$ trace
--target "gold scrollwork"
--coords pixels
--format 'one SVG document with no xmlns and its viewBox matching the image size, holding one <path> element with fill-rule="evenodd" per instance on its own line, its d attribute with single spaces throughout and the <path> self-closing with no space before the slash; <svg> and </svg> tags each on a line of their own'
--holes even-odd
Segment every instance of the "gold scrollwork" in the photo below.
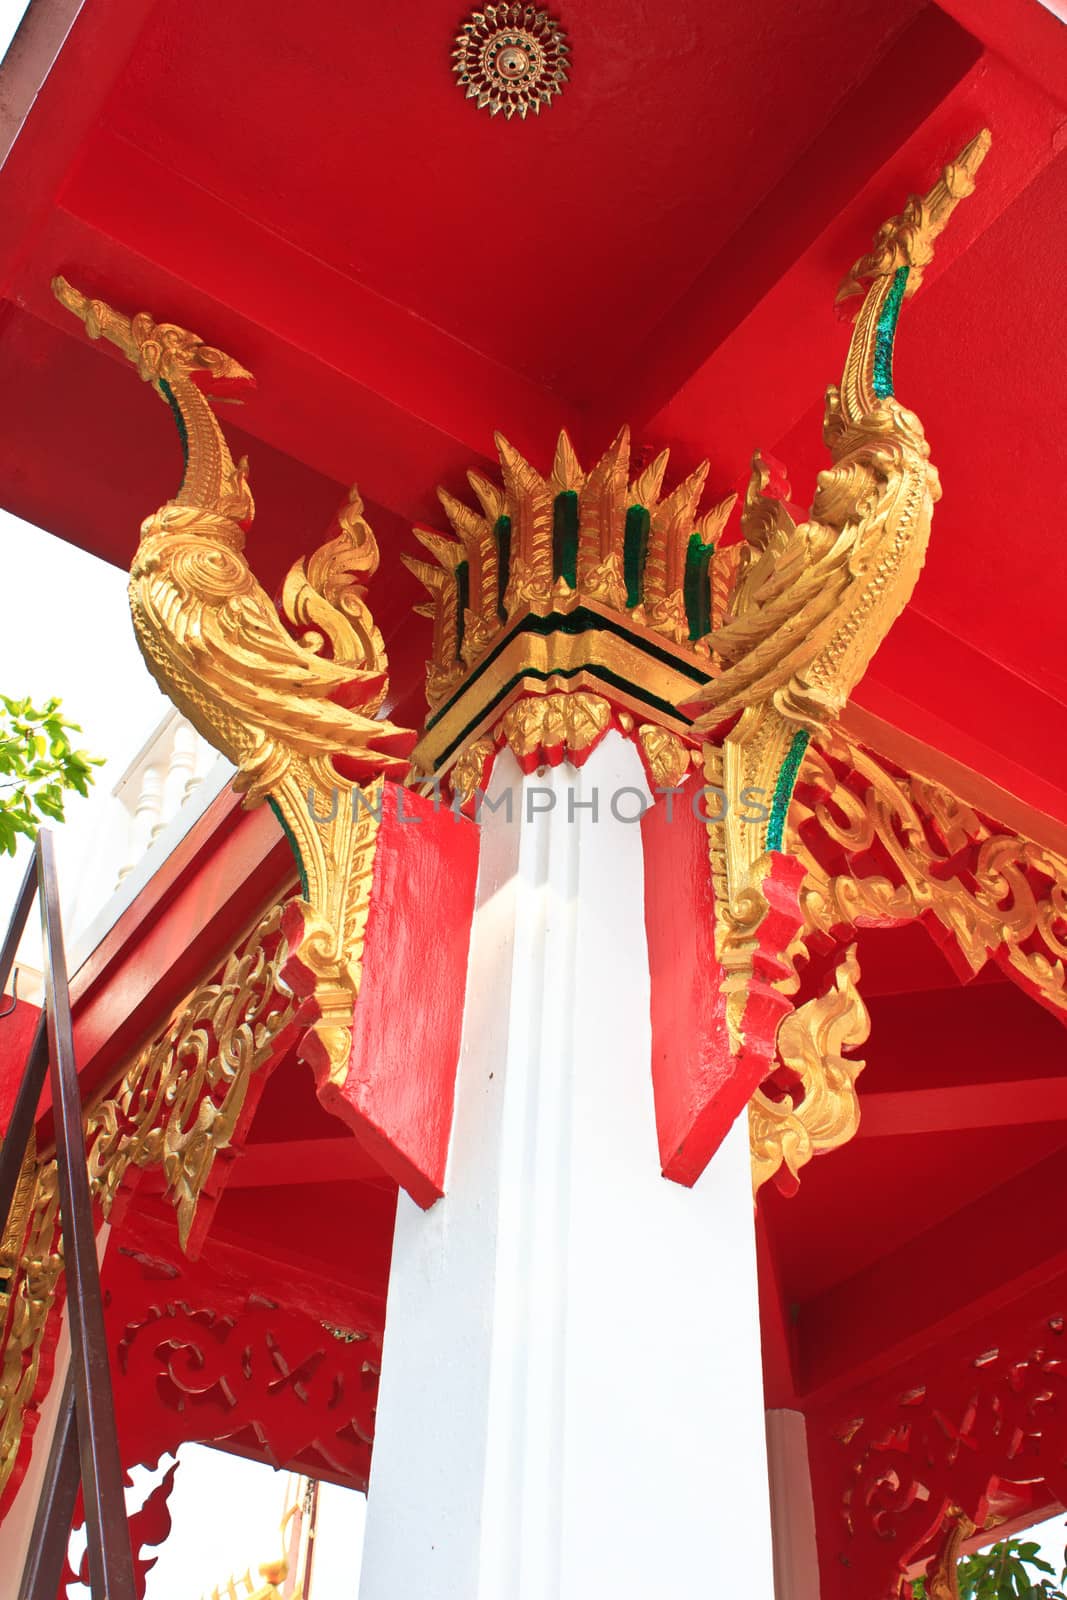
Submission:
<svg viewBox="0 0 1067 1600">
<path fill-rule="evenodd" d="M 969 968 L 975 973 L 995 955 L 1011 976 L 1049 1008 L 1067 1014 L 1067 861 L 1055 852 L 984 817 L 940 784 L 899 771 L 838 732 L 809 750 L 803 784 L 821 796 L 812 806 L 797 803 L 793 832 L 794 847 L 808 874 L 800 895 L 807 933 L 837 934 L 848 928 L 934 918 L 946 929 Z M 892 864 L 893 874 L 831 871 L 824 862 L 844 852 L 849 861 L 873 849 Z"/>
<path fill-rule="evenodd" d="M 266 914 L 243 945 L 229 957 L 220 975 L 201 985 L 183 1001 L 166 1030 L 148 1043 L 140 1052 L 119 1083 L 88 1110 L 86 1121 L 89 1173 L 92 1190 L 107 1217 L 128 1168 L 160 1165 L 176 1212 L 180 1243 L 186 1247 L 199 1200 L 219 1151 L 231 1144 L 253 1074 L 271 1059 L 279 1036 L 296 1015 L 297 1002 L 281 974 L 290 951 L 281 930 L 284 907 L 278 905 Z"/>
<path fill-rule="evenodd" d="M 91 1191 L 107 1217 L 129 1167 L 161 1166 L 177 1217 L 179 1240 L 185 1249 L 198 1207 L 218 1153 L 232 1142 L 253 1075 L 268 1062 L 297 1012 L 297 1002 L 281 974 L 290 951 L 282 930 L 285 906 L 271 908 L 218 974 L 188 995 L 165 1030 L 144 1046 L 117 1085 L 90 1107 L 85 1118 Z M 4 1287 L 0 1302 L 0 1498 L 14 1468 L 28 1413 L 34 1404 L 47 1327 L 62 1269 L 56 1161 L 38 1162 L 31 1143 L 20 1178 L 11 1220 L 0 1248 Z"/>
<path fill-rule="evenodd" d="M 748 1107 L 754 1193 L 785 1166 L 795 1189 L 801 1168 L 816 1155 L 839 1147 L 853 1137 L 859 1124 L 859 1104 L 854 1083 L 866 1063 L 843 1054 L 864 1044 L 870 1033 L 869 1015 L 857 988 L 860 975 L 854 944 L 847 950 L 826 993 L 809 1000 L 783 1019 L 777 1037 L 779 1060 L 796 1088 L 783 1090 L 780 1098 L 772 1098 L 766 1088 L 757 1091 Z"/>
</svg>

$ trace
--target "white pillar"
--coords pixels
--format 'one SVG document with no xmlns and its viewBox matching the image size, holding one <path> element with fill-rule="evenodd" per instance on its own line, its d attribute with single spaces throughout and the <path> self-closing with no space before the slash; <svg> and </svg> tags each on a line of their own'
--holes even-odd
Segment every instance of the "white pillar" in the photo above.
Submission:
<svg viewBox="0 0 1067 1600">
<path fill-rule="evenodd" d="M 774 1546 L 775 1600 L 819 1600 L 820 1587 L 815 1516 L 804 1414 L 789 1409 L 774 1409 L 766 1413 Z"/>
<path fill-rule="evenodd" d="M 748 1134 L 742 1118 L 693 1191 L 666 1182 L 659 1173 L 650 1068 L 649 984 L 640 829 L 611 815 L 612 796 L 621 815 L 633 816 L 647 788 L 635 750 L 612 732 L 579 774 L 567 767 L 523 780 L 509 752 L 497 759 L 489 800 L 512 793 L 512 817 L 486 811 L 449 1179 L 445 1198 L 425 1214 L 401 1192 L 393 1254 L 360 1600 L 635 1600 L 712 1594 L 771 1600 L 773 1586 Z M 600 814 L 574 808 L 597 795 Z"/>
</svg>

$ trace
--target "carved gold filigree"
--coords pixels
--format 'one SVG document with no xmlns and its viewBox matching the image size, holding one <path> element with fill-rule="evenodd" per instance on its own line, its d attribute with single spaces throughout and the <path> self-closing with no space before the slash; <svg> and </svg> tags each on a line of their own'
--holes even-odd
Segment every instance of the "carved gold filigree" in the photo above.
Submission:
<svg viewBox="0 0 1067 1600">
<path fill-rule="evenodd" d="M 270 909 L 216 977 L 200 986 L 181 1003 L 168 1027 L 143 1047 L 116 1087 L 88 1109 L 85 1121 L 91 1191 L 106 1217 L 130 1167 L 162 1166 L 183 1250 L 217 1157 L 233 1140 L 253 1075 L 268 1062 L 296 1013 L 297 1001 L 280 973 L 290 952 L 282 931 L 285 906 Z M 0 1498 L 13 1470 L 29 1409 L 34 1402 L 47 1325 L 62 1270 L 56 1160 L 38 1164 L 32 1142 L 20 1178 L 11 1220 L 0 1250 L 0 1268 L 6 1287 L 0 1302 Z"/>
<path fill-rule="evenodd" d="M 859 1124 L 859 1105 L 855 1085 L 865 1061 L 846 1057 L 843 1052 L 860 1047 L 870 1035 L 869 1015 L 857 988 L 860 974 L 854 945 L 847 950 L 826 993 L 806 1002 L 781 1022 L 777 1041 L 780 1062 L 795 1084 L 774 1099 L 765 1088 L 757 1091 L 748 1107 L 754 1193 L 784 1166 L 796 1186 L 800 1169 L 817 1154 L 837 1148 L 852 1138 Z"/>
<path fill-rule="evenodd" d="M 55 1160 L 38 1165 L 33 1155 L 20 1176 L 20 1225 L 17 1239 L 10 1227 L 4 1239 L 5 1260 L 12 1263 L 0 1321 L 3 1342 L 0 1351 L 0 1502 L 4 1497 L 16 1465 L 29 1411 L 36 1397 L 48 1321 L 62 1270 L 57 1172 Z"/>
<path fill-rule="evenodd" d="M 801 930 L 788 955 L 795 965 L 814 938 L 837 941 L 859 928 L 935 920 L 951 937 L 952 945 L 972 974 L 993 958 L 1027 992 L 1067 1021 L 1067 859 L 982 815 L 942 785 L 902 771 L 837 730 L 808 748 L 802 776 L 802 794 L 793 802 L 787 846 L 807 871 L 800 890 Z M 781 1023 L 778 1035 L 779 1059 L 797 1080 L 800 1097 L 779 1101 L 759 1091 L 749 1108 L 754 1180 L 757 1189 L 784 1166 L 795 1182 L 800 1166 L 814 1155 L 848 1142 L 859 1123 L 854 1081 L 863 1064 L 840 1055 L 866 1038 L 866 1013 L 858 992 L 859 972 L 852 948 L 838 972 L 835 990 L 803 1005 Z M 868 873 L 862 870 L 869 860 L 880 864 Z"/>
<path fill-rule="evenodd" d="M 484 782 L 486 774 L 497 750 L 496 738 L 490 736 L 478 740 L 464 748 L 450 772 L 453 791 L 461 807 L 471 799 Z"/>
<path fill-rule="evenodd" d="M 806 932 L 831 935 L 860 925 L 883 925 L 933 917 L 946 929 L 967 966 L 975 973 L 994 955 L 1019 984 L 1052 1009 L 1067 1014 L 1067 860 L 1049 848 L 1007 830 L 932 781 L 892 769 L 889 763 L 838 732 L 809 750 L 803 783 L 825 796 L 811 805 L 796 802 L 792 845 L 808 873 L 800 894 Z M 859 858 L 873 849 L 892 863 L 894 875 L 831 872 L 823 863 L 834 851 Z"/>
<path fill-rule="evenodd" d="M 308 934 L 302 949 L 317 981 L 322 1015 L 304 1049 L 318 1072 L 341 1078 L 347 1070 L 352 1011 L 358 991 L 367 839 L 355 816 L 359 782 L 382 774 L 403 775 L 413 735 L 375 717 L 387 689 L 387 663 L 382 640 L 365 603 L 363 584 L 377 568 L 378 550 L 355 489 L 338 519 L 337 534 L 312 556 L 293 565 L 283 587 L 282 608 L 290 633 L 250 569 L 242 550 L 254 510 L 244 461 L 235 465 L 205 395 L 230 397 L 252 383 L 249 372 L 181 327 L 156 323 L 145 312 L 129 319 L 56 278 L 56 298 L 83 321 L 89 334 L 115 343 L 171 409 L 186 453 L 186 470 L 178 495 L 145 521 L 131 573 L 130 600 L 135 629 L 147 664 L 162 688 L 198 730 L 239 768 L 235 784 L 250 805 L 267 797 L 278 812 L 298 856 L 306 899 Z M 325 821 L 313 803 L 315 795 L 326 796 Z"/>
<path fill-rule="evenodd" d="M 636 729 L 636 736 L 655 786 L 659 788 L 676 788 L 682 784 L 690 771 L 691 750 L 679 737 L 654 724 L 643 724 Z"/>
<path fill-rule="evenodd" d="M 949 1510 L 945 1533 L 925 1581 L 925 1592 L 929 1600 L 960 1600 L 958 1566 L 964 1542 L 976 1532 L 976 1525 L 957 1506 Z"/>
<path fill-rule="evenodd" d="M 207 1184 L 218 1153 L 232 1142 L 253 1074 L 272 1058 L 278 1038 L 295 1016 L 297 1002 L 280 974 L 290 951 L 281 932 L 283 906 L 269 910 L 243 945 L 230 956 L 219 976 L 201 985 L 184 1000 L 167 1029 L 143 1048 L 118 1085 L 89 1110 L 86 1122 L 90 1184 L 107 1217 L 129 1167 L 162 1166 L 169 1197 L 176 1210 L 180 1243 L 186 1248 L 200 1195 Z"/>
<path fill-rule="evenodd" d="M 544 753 L 562 750 L 566 757 L 579 764 L 605 733 L 611 724 L 611 707 L 605 699 L 588 693 L 559 694 L 523 699 L 510 708 L 502 719 L 501 732 L 520 764 L 527 764 Z"/>
<path fill-rule="evenodd" d="M 565 32 L 548 12 L 514 0 L 502 0 L 473 13 L 458 31 L 453 52 L 453 69 L 459 85 L 465 89 L 465 95 L 492 116 L 502 113 L 506 121 L 517 115 L 523 120 L 531 110 L 535 115 L 563 90 L 569 72 L 569 47 Z"/>
<path fill-rule="evenodd" d="M 726 894 L 718 907 L 717 950 L 735 1001 L 727 1012 L 734 1047 L 742 1043 L 738 997 L 747 985 L 756 933 L 767 910 L 764 889 L 773 851 L 779 851 L 795 779 L 808 738 L 834 722 L 873 655 L 912 593 L 925 557 L 933 508 L 940 491 L 920 422 L 892 394 L 892 353 L 896 319 L 912 267 L 920 273 L 958 200 L 973 189 L 973 176 L 989 146 L 984 133 L 969 145 L 925 198 L 880 231 L 876 252 L 857 264 L 849 284 L 870 280 L 852 337 L 841 384 L 828 389 L 823 433 L 833 464 L 821 474 L 809 518 L 797 524 L 787 507 L 788 485 L 773 465 L 757 455 L 742 514 L 743 543 L 729 595 L 713 643 L 718 671 L 692 699 L 703 708 L 694 726 L 710 738 L 725 727 L 721 764 L 722 782 L 732 797 L 756 788 L 773 797 L 765 826 L 756 826 L 736 807 L 709 830 L 712 861 Z"/>
</svg>

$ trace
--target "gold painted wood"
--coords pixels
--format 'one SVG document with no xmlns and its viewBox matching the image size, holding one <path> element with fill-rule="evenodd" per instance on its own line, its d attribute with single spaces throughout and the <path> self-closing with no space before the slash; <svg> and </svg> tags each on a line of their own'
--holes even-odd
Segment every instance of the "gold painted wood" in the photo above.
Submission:
<svg viewBox="0 0 1067 1600">
<path fill-rule="evenodd" d="M 773 1099 L 765 1089 L 757 1090 L 749 1105 L 749 1126 L 754 1194 L 784 1166 L 796 1188 L 801 1168 L 818 1154 L 838 1148 L 853 1137 L 859 1125 L 860 1107 L 854 1083 L 866 1063 L 843 1054 L 861 1046 L 870 1035 L 869 1015 L 858 990 L 859 970 L 854 944 L 846 952 L 826 993 L 806 1002 L 781 1022 L 777 1044 L 780 1063 L 791 1075 L 796 1089 Z"/>
<path fill-rule="evenodd" d="M 369 888 L 368 854 L 374 840 L 357 800 L 360 778 L 404 774 L 413 735 L 377 717 L 389 683 L 384 645 L 365 601 L 364 585 L 378 567 L 378 549 L 355 488 L 338 518 L 338 533 L 319 550 L 292 566 L 282 590 L 283 619 L 250 570 L 243 547 L 254 512 L 246 461 L 235 464 L 206 397 L 249 387 L 252 376 L 233 359 L 173 324 L 157 324 L 146 312 L 129 319 L 58 278 L 52 284 L 57 299 L 84 322 L 88 334 L 114 343 L 173 412 L 187 457 L 179 493 L 144 522 L 128 590 L 134 627 L 147 664 L 160 686 L 203 736 L 239 768 L 235 784 L 250 805 L 268 798 L 281 818 L 299 860 L 305 894 L 307 930 L 302 952 L 315 974 L 321 1015 L 305 1048 L 316 1069 L 340 1080 L 347 1074 L 351 1021 L 360 979 L 360 957 Z"/>
<path fill-rule="evenodd" d="M 130 1168 L 162 1167 L 183 1250 L 217 1157 L 231 1142 L 253 1075 L 267 1064 L 298 1006 L 281 973 L 290 953 L 282 928 L 285 905 L 270 909 L 224 964 L 220 975 L 198 986 L 178 1007 L 168 1026 L 142 1048 L 119 1082 L 87 1110 L 85 1121 L 90 1189 L 106 1218 Z M 0 1299 L 0 1497 L 12 1473 L 36 1393 L 49 1322 L 63 1266 L 55 1158 L 38 1162 L 32 1140 L 20 1179 L 11 1221 L 0 1248 L 0 1268 L 6 1287 Z"/>
<path fill-rule="evenodd" d="M 743 542 L 728 596 L 715 595 L 724 620 L 712 639 L 719 672 L 692 698 L 704 707 L 694 726 L 710 741 L 724 730 L 721 755 L 706 750 L 708 762 L 731 797 L 753 787 L 774 798 L 766 825 L 752 826 L 735 807 L 721 823 L 708 823 L 713 871 L 722 891 L 715 943 L 730 995 L 728 1022 L 735 1047 L 743 1043 L 740 1017 L 756 939 L 767 908 L 762 886 L 771 868 L 771 851 L 779 850 L 795 779 L 807 740 L 835 722 L 878 647 L 910 598 L 925 558 L 933 509 L 941 491 L 920 421 L 891 393 L 892 342 L 899 302 L 914 289 L 956 204 L 974 189 L 974 176 L 989 147 L 987 131 L 968 145 L 924 199 L 912 199 L 903 214 L 880 229 L 873 252 L 856 263 L 838 298 L 865 288 L 840 385 L 828 389 L 823 433 L 833 464 L 820 474 L 809 519 L 796 524 L 786 504 L 789 489 L 780 471 L 757 453 L 742 513 Z"/>
</svg>

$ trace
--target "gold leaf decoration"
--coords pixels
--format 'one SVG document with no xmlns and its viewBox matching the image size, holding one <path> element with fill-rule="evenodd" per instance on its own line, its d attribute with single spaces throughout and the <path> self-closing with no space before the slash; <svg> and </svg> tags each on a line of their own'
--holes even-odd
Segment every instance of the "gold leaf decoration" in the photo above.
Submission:
<svg viewBox="0 0 1067 1600">
<path fill-rule="evenodd" d="M 854 944 L 847 950 L 826 993 L 806 1002 L 782 1021 L 778 1033 L 778 1057 L 797 1088 L 773 1099 L 765 1088 L 756 1092 L 748 1109 L 754 1192 L 784 1168 L 791 1178 L 790 1189 L 796 1188 L 801 1168 L 817 1154 L 837 1148 L 855 1136 L 860 1112 L 854 1083 L 866 1063 L 843 1054 L 864 1044 L 870 1033 L 869 1015 L 858 990 L 859 970 Z"/>
<path fill-rule="evenodd" d="M 206 395 L 234 396 L 254 381 L 240 364 L 179 326 L 155 323 L 146 312 L 129 319 L 58 278 L 52 283 L 57 299 L 82 321 L 91 337 L 104 337 L 120 349 L 174 414 L 187 460 L 179 493 L 144 522 L 130 580 L 130 611 L 145 660 L 160 686 L 198 731 L 239 768 L 235 784 L 250 805 L 267 797 L 276 808 L 298 857 L 307 903 L 306 959 L 315 971 L 322 1016 L 305 1042 L 305 1053 L 320 1076 L 341 1077 L 347 1071 L 351 1021 L 359 983 L 358 937 L 364 836 L 353 822 L 362 783 L 382 775 L 403 777 L 415 735 L 376 717 L 387 689 L 387 663 L 382 640 L 366 605 L 363 586 L 378 566 L 378 549 L 355 488 L 338 518 L 336 535 L 308 559 L 295 562 L 282 587 L 284 621 L 248 566 L 243 547 L 254 511 L 245 461 L 235 465 Z M 327 796 L 325 824 L 312 815 L 315 794 Z"/>
</svg>

